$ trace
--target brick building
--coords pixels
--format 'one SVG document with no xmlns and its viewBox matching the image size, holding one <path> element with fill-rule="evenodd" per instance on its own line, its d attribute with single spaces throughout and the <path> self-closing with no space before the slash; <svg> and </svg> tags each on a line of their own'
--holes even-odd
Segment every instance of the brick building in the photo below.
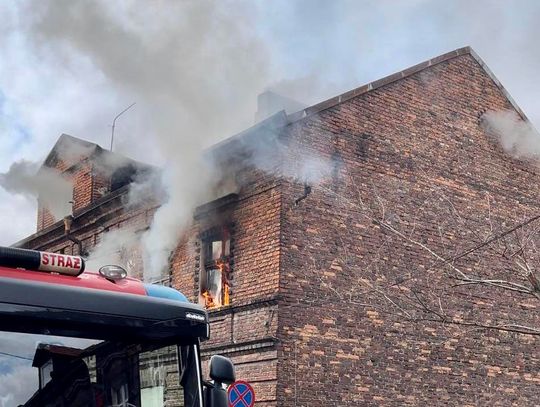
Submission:
<svg viewBox="0 0 540 407">
<path fill-rule="evenodd" d="M 533 292 L 513 291 L 483 281 L 515 279 L 526 288 L 528 279 L 515 273 L 515 258 L 507 254 L 516 244 L 508 232 L 503 240 L 492 238 L 538 213 L 539 178 L 532 164 L 511 159 L 484 129 L 482 117 L 485 112 L 509 109 L 526 118 L 472 49 L 461 48 L 290 115 L 282 111 L 211 149 L 236 186 L 233 191 L 195 209 L 191 226 L 171 256 L 170 283 L 193 299 L 209 306 L 212 339 L 203 345 L 203 357 L 219 352 L 234 359 L 239 376 L 253 382 L 259 406 L 458 405 L 538 405 L 537 385 L 540 381 L 538 341 L 529 327 L 539 327 L 538 299 Z M 141 231 L 148 227 L 159 202 L 126 208 L 125 197 L 136 174 L 149 168 L 127 160 L 112 173 L 100 171 L 98 163 L 111 154 L 97 146 L 63 135 L 44 163 L 74 179 L 72 226 L 67 237 L 63 221 L 53 219 L 45 208 L 39 207 L 38 232 L 17 244 L 22 247 L 74 253 L 91 249 L 111 230 L 128 227 Z M 71 163 L 61 159 L 57 153 L 64 143 L 85 146 Z M 319 177 L 299 177 L 307 157 L 316 157 Z M 516 229 L 530 242 L 537 241 L 532 222 Z"/>
</svg>

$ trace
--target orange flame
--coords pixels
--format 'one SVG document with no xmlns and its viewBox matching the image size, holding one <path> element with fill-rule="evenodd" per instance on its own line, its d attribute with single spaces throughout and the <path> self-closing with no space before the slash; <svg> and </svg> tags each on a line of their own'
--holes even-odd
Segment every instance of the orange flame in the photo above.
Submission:
<svg viewBox="0 0 540 407">
<path fill-rule="evenodd" d="M 217 305 L 214 301 L 213 297 L 212 296 L 208 290 L 206 290 L 201 294 L 204 299 L 205 303 L 205 308 L 212 308 L 217 306 Z"/>
<path fill-rule="evenodd" d="M 216 264 L 219 269 L 221 273 L 223 297 L 222 305 L 230 305 L 230 290 L 228 280 L 229 269 L 228 268 L 228 263 L 223 258 L 219 258 L 221 259 L 216 260 Z"/>
<path fill-rule="evenodd" d="M 229 285 L 226 283 L 225 283 L 223 288 L 224 292 L 223 297 L 223 305 L 229 305 L 230 303 Z"/>
<path fill-rule="evenodd" d="M 207 288 L 201 292 L 201 295 L 204 299 L 206 309 L 230 305 L 230 296 L 231 292 L 229 279 L 230 275 L 229 256 L 229 250 L 227 249 L 227 245 L 230 240 L 228 230 L 224 227 L 223 236 L 221 243 L 221 252 L 220 257 L 215 260 L 214 264 L 219 269 L 221 278 L 220 285 L 221 283 L 221 290 L 219 292 L 219 299 L 214 297 Z M 212 250 L 213 248 L 213 242 L 212 243 Z"/>
</svg>

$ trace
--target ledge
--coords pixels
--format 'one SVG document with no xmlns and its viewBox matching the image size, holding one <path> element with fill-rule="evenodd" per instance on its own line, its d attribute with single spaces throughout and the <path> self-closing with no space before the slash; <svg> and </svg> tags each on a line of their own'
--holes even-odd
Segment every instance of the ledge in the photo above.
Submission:
<svg viewBox="0 0 540 407">
<path fill-rule="evenodd" d="M 253 341 L 247 341 L 227 344 L 221 345 L 217 345 L 206 347 L 202 343 L 201 356 L 204 357 L 210 356 L 218 352 L 223 355 L 254 350 L 258 350 L 268 348 L 274 348 L 278 341 L 276 338 L 265 338 Z"/>
<path fill-rule="evenodd" d="M 221 208 L 237 202 L 238 200 L 238 194 L 232 193 L 202 205 L 195 208 L 194 213 L 194 218 L 198 220 L 202 217 Z"/>
<path fill-rule="evenodd" d="M 225 315 L 231 314 L 248 310 L 262 308 L 266 306 L 270 306 L 277 305 L 279 297 L 276 295 L 270 297 L 237 303 L 215 309 L 211 309 L 207 310 L 209 318 Z"/>
</svg>

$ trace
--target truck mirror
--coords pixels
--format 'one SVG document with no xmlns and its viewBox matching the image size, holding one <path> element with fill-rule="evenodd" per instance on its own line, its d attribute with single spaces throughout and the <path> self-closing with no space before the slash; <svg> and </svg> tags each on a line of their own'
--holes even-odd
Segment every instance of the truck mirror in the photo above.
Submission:
<svg viewBox="0 0 540 407">
<path fill-rule="evenodd" d="M 220 355 L 215 355 L 211 357 L 209 364 L 209 377 L 217 383 L 221 383 L 230 384 L 235 381 L 235 370 L 234 365 L 230 359 Z"/>
</svg>

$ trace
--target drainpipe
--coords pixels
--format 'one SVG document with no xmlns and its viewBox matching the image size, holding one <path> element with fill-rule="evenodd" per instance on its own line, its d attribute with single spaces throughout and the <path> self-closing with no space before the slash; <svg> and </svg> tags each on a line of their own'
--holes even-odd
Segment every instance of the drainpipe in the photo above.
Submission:
<svg viewBox="0 0 540 407">
<path fill-rule="evenodd" d="M 295 206 L 298 206 L 299 202 L 300 202 L 308 197 L 307 196 L 312 192 L 312 190 L 311 186 L 306 183 L 304 185 L 304 191 L 303 195 L 296 199 L 295 202 Z"/>
<path fill-rule="evenodd" d="M 85 256 L 89 255 L 84 251 L 83 253 L 82 243 L 81 241 L 71 234 L 71 228 L 74 219 L 72 215 L 67 215 L 69 216 L 64 217 L 63 222 L 64 220 L 64 233 L 66 238 L 76 244 L 78 248 L 78 254 L 81 256 Z"/>
</svg>

